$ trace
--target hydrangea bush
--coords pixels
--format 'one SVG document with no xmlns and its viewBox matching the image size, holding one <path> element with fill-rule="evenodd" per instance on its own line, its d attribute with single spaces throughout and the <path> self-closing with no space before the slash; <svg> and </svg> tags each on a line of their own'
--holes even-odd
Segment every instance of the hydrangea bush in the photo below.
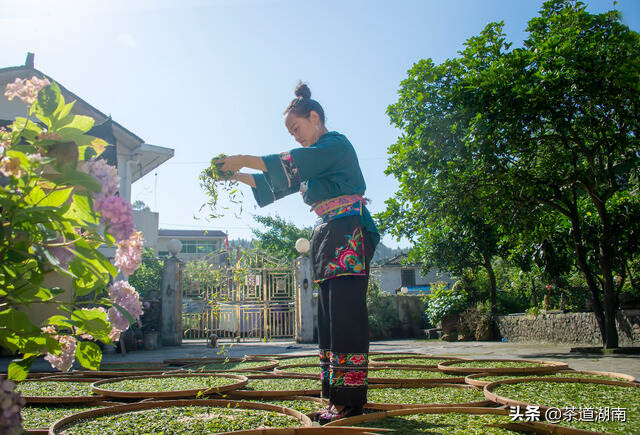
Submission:
<svg viewBox="0 0 640 435">
<path fill-rule="evenodd" d="M 134 231 L 131 207 L 127 201 L 117 195 L 119 181 L 116 168 L 96 157 L 104 151 L 107 142 L 87 134 L 95 122 L 91 117 L 70 114 L 75 102 L 65 103 L 57 84 L 35 77 L 29 80 L 19 79 L 7 86 L 5 96 L 22 100 L 27 105 L 27 117 L 18 117 L 8 129 L 0 131 L 0 305 L 0 345 L 23 356 L 10 364 L 8 374 L 11 379 L 20 380 L 25 378 L 34 359 L 43 354 L 53 367 L 64 371 L 70 369 L 75 359 L 86 368 L 99 369 L 102 351 L 96 342 L 111 344 L 142 314 L 142 305 L 135 289 L 122 279 L 136 270 L 141 262 L 142 234 Z M 39 324 L 34 322 L 29 309 L 34 304 L 49 304 L 56 307 L 57 313 Z M 115 266 L 96 249 L 101 245 L 117 247 Z M 60 288 L 47 284 L 55 274 L 67 277 L 70 288 Z M 0 427 L 5 422 L 3 413 Z"/>
</svg>

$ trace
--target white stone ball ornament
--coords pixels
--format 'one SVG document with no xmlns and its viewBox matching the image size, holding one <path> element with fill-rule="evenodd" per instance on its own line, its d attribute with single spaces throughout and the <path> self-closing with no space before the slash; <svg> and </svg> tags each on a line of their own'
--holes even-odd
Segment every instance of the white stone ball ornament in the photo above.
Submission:
<svg viewBox="0 0 640 435">
<path fill-rule="evenodd" d="M 168 243 L 168 249 L 169 251 L 172 255 L 174 257 L 181 251 L 182 247 L 182 243 L 177 239 L 171 239 Z"/>
<path fill-rule="evenodd" d="M 301 254 L 307 253 L 310 249 L 310 243 L 308 239 L 304 238 L 300 238 L 296 241 L 295 245 L 295 249 Z"/>
</svg>

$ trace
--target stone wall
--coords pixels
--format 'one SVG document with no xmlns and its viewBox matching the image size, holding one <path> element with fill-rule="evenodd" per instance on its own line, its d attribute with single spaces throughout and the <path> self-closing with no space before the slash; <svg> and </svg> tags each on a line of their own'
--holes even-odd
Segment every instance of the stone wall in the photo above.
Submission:
<svg viewBox="0 0 640 435">
<path fill-rule="evenodd" d="M 508 341 L 515 342 L 521 341 L 547 343 L 559 343 L 602 346 L 602 339 L 594 313 L 559 313 L 557 314 L 523 315 L 498 316 L 496 322 L 500 335 Z M 620 310 L 617 315 L 617 323 L 620 346 L 640 346 L 640 310 Z"/>
</svg>

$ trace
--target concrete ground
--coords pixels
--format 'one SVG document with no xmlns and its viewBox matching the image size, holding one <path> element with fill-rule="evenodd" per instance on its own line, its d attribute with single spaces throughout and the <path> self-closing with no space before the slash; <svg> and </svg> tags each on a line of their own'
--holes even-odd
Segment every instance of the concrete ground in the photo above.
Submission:
<svg viewBox="0 0 640 435">
<path fill-rule="evenodd" d="M 471 358 L 539 359 L 565 362 L 574 370 L 597 370 L 623 373 L 632 375 L 640 380 L 640 355 L 609 355 L 605 356 L 570 353 L 571 345 L 515 343 L 489 342 L 445 342 L 438 340 L 416 340 L 408 339 L 371 342 L 370 351 L 397 352 L 417 352 L 438 355 L 457 356 Z M 134 362 L 139 361 L 160 362 L 166 359 L 181 358 L 218 357 L 225 355 L 232 357 L 240 357 L 253 354 L 293 354 L 312 353 L 317 350 L 317 344 L 300 344 L 290 341 L 248 342 L 235 343 L 222 341 L 216 349 L 208 348 L 204 340 L 190 340 L 184 342 L 182 346 L 165 347 L 152 351 L 134 351 L 124 355 L 112 353 L 103 355 L 103 362 Z M 32 367 L 33 371 L 50 370 L 49 363 L 39 358 Z M 11 358 L 0 358 L 0 372 L 6 373 Z"/>
</svg>

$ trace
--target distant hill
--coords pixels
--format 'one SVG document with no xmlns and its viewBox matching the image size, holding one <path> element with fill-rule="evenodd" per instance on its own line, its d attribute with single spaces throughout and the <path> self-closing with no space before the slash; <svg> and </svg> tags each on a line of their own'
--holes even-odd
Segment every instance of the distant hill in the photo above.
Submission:
<svg viewBox="0 0 640 435">
<path fill-rule="evenodd" d="M 392 248 L 388 247 L 381 242 L 377 246 L 372 261 L 373 265 L 377 265 L 390 258 L 394 256 L 403 252 L 403 248 Z"/>
</svg>

